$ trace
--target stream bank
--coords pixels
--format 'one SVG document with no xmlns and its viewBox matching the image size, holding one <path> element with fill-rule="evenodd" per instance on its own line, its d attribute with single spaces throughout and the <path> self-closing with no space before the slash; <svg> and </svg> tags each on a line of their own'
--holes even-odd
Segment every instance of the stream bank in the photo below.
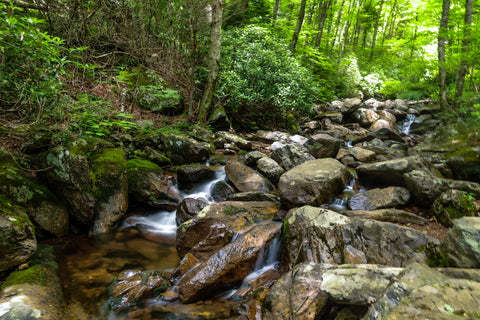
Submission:
<svg viewBox="0 0 480 320">
<path fill-rule="evenodd" d="M 1 235 L 13 244 L 22 255 L 15 260 L 5 256 L 1 261 L 17 261 L 1 270 L 6 272 L 20 265 L 27 269 L 12 273 L 3 285 L 0 303 L 5 320 L 19 312 L 14 302 L 9 279 L 13 274 L 38 267 L 32 258 L 38 237 L 60 249 L 56 256 L 64 289 L 68 318 L 168 319 L 178 317 L 182 319 L 388 319 L 394 316 L 427 317 L 442 305 L 441 313 L 446 319 L 461 312 L 471 318 L 478 319 L 478 269 L 480 265 L 478 207 L 480 197 L 479 148 L 457 132 L 451 132 L 444 141 L 428 139 L 442 123 L 435 118 L 436 104 L 429 101 L 367 101 L 348 99 L 317 108 L 315 117 L 299 124 L 303 131 L 294 134 L 277 131 L 260 131 L 242 136 L 218 131 L 213 138 L 202 139 L 172 134 L 153 134 L 133 139 L 118 137 L 117 143 L 99 140 L 79 141 L 44 152 L 37 157 L 47 170 L 35 179 L 25 179 L 8 156 L 4 156 L 1 194 L 9 200 L 2 201 L 2 218 L 8 213 L 10 218 L 2 222 L 2 230 L 16 230 L 13 235 Z M 280 236 L 282 253 L 277 262 L 260 263 Z M 25 301 L 26 310 L 36 310 L 30 317 L 49 319 L 46 311 Z M 426 308 L 415 305 L 419 292 L 424 292 L 431 303 Z M 400 303 L 392 306 L 387 298 L 393 295 Z M 436 294 L 428 293 L 428 285 L 435 287 Z M 165 167 L 165 157 L 176 166 Z M 219 173 L 218 164 L 225 167 L 225 175 Z M 238 154 L 231 160 L 221 154 Z M 257 278 L 245 280 L 254 270 Z M 461 302 L 450 298 L 456 295 L 463 297 Z M 48 214 L 37 214 L 46 206 Z M 400 294 L 399 287 L 411 288 Z"/>
</svg>

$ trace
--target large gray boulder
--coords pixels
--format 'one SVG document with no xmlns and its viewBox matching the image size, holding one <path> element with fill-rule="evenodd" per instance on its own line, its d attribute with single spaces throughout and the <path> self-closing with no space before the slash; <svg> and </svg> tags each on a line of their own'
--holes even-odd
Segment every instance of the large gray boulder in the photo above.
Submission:
<svg viewBox="0 0 480 320">
<path fill-rule="evenodd" d="M 24 209 L 13 204 L 2 196 L 0 194 L 0 272 L 8 270 L 26 262 L 35 252 L 37 245 L 35 234 L 34 227 Z"/>
<path fill-rule="evenodd" d="M 257 168 L 258 171 L 270 181 L 274 184 L 277 184 L 280 178 L 280 177 L 285 171 L 276 161 L 268 157 L 262 157 L 256 162 Z"/>
<path fill-rule="evenodd" d="M 278 188 L 280 193 L 282 202 L 289 207 L 301 206 L 306 204 L 315 205 L 320 205 L 328 199 L 334 197 L 344 189 L 350 175 L 348 169 L 342 164 L 334 159 L 326 158 L 308 161 L 288 171 L 281 176 L 278 184 Z"/>
<path fill-rule="evenodd" d="M 228 179 L 239 191 L 243 192 L 247 192 L 252 191 L 269 193 L 273 191 L 275 188 L 271 182 L 257 172 L 251 168 L 238 161 L 231 160 L 227 162 L 225 168 L 225 172 Z"/>
<path fill-rule="evenodd" d="M 447 233 L 441 245 L 441 250 L 445 259 L 450 266 L 462 268 L 480 268 L 480 217 L 465 217 L 455 220 L 452 228 Z"/>
<path fill-rule="evenodd" d="M 273 150 L 270 155 L 272 159 L 282 166 L 285 170 L 289 170 L 307 161 L 315 159 L 315 157 L 308 153 L 306 149 L 296 144 L 287 144 L 277 149 Z"/>
<path fill-rule="evenodd" d="M 384 293 L 382 297 L 371 307 L 363 319 L 368 320 L 412 319 L 413 320 L 436 319 L 446 320 L 463 319 L 478 319 L 480 315 L 478 307 L 480 304 L 480 283 L 476 281 L 447 277 L 437 270 L 429 268 L 426 265 L 415 263 L 410 265 L 398 276 L 398 280 L 393 283 Z"/>
<path fill-rule="evenodd" d="M 316 134 L 309 138 L 304 145 L 307 148 L 308 152 L 316 158 L 320 158 L 335 157 L 339 150 L 341 146 L 343 141 L 330 135 L 326 134 Z"/>
<path fill-rule="evenodd" d="M 474 182 L 439 178 L 424 171 L 415 170 L 404 174 L 404 180 L 408 189 L 412 195 L 412 199 L 416 204 L 427 207 L 431 207 L 436 199 L 443 193 L 451 189 L 456 189 L 470 193 L 476 198 L 480 200 L 480 184 Z"/>
<path fill-rule="evenodd" d="M 404 266 L 413 261 L 427 263 L 426 247 L 438 247 L 438 241 L 417 230 L 399 226 L 391 223 L 372 220 L 366 220 L 347 217 L 329 210 L 308 206 L 304 206 L 299 208 L 291 210 L 286 217 L 283 237 L 286 245 L 284 257 L 288 263 L 293 264 L 308 261 L 319 263 L 335 263 L 340 264 L 345 263 L 344 248 L 348 245 L 362 252 L 365 256 L 367 263 L 394 266 Z"/>
<path fill-rule="evenodd" d="M 403 174 L 415 170 L 420 170 L 430 172 L 430 166 L 420 158 L 412 156 L 413 157 L 406 157 L 374 163 L 363 164 L 357 168 L 357 174 L 362 184 L 376 186 L 406 186 Z"/>
</svg>

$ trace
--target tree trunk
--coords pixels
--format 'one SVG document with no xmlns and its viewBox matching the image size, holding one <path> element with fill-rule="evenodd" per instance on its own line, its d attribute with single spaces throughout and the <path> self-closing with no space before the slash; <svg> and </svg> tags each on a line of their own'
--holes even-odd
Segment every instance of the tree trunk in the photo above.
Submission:
<svg viewBox="0 0 480 320">
<path fill-rule="evenodd" d="M 468 61 L 467 56 L 470 45 L 471 39 L 471 31 L 473 11 L 473 0 L 466 0 L 465 11 L 465 17 L 464 34 L 462 44 L 462 53 L 460 67 L 459 67 L 457 83 L 455 97 L 456 103 L 458 103 L 458 99 L 462 96 L 464 87 L 465 77 L 468 67 Z"/>
<path fill-rule="evenodd" d="M 300 10 L 298 16 L 297 23 L 292 39 L 290 43 L 290 47 L 289 48 L 293 55 L 294 52 L 295 54 L 295 49 L 303 23 L 305 14 L 306 2 L 306 0 L 302 0 Z"/>
<path fill-rule="evenodd" d="M 220 59 L 220 55 L 222 32 L 222 22 L 223 14 L 222 10 L 223 0 L 212 0 L 212 8 L 211 15 L 212 13 L 211 32 L 211 41 L 208 54 L 208 70 L 207 81 L 203 95 L 200 104 L 199 109 L 198 120 L 200 124 L 206 124 L 207 116 L 213 102 L 213 98 L 218 74 Z"/>
<path fill-rule="evenodd" d="M 332 0 L 328 0 L 328 1 L 324 0 L 321 4 L 319 8 L 320 12 L 319 11 L 318 22 L 318 32 L 315 41 L 315 47 L 319 49 L 320 45 L 323 34 L 324 25 L 328 15 L 328 11 L 332 3 Z"/>
<path fill-rule="evenodd" d="M 276 25 L 276 21 L 278 16 L 279 8 L 281 4 L 281 0 L 276 0 L 275 3 L 273 13 L 272 22 L 272 26 L 275 27 Z"/>
<path fill-rule="evenodd" d="M 369 60 L 371 62 L 373 58 L 376 41 L 378 30 L 379 23 L 381 18 L 384 1 L 385 0 L 381 0 L 380 6 L 375 23 L 374 32 L 372 42 L 371 50 Z"/>
<path fill-rule="evenodd" d="M 446 48 L 447 36 L 446 36 L 448 25 L 449 14 L 450 4 L 450 0 L 443 0 L 442 12 L 439 31 L 438 38 L 438 50 L 439 72 L 440 101 L 441 109 L 446 110 L 448 106 L 447 96 L 446 71 Z"/>
</svg>

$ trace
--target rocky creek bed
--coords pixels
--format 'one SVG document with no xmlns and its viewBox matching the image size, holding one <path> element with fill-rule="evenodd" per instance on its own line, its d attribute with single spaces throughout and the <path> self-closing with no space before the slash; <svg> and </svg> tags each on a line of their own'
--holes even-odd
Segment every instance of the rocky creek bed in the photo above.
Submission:
<svg viewBox="0 0 480 320">
<path fill-rule="evenodd" d="M 223 131 L 212 133 L 198 129 L 189 136 L 167 133 L 116 136 L 110 141 L 98 139 L 80 140 L 35 154 L 35 162 L 43 169 L 34 177 L 19 169 L 22 159 L 3 150 L 0 154 L 0 319 L 336 319 L 480 319 L 480 219 L 478 209 L 480 194 L 480 149 L 472 136 L 462 134 L 435 118 L 439 106 L 431 101 L 386 101 L 347 99 L 316 108 L 316 117 L 299 123 L 300 132 L 260 131 L 241 135 Z"/>
</svg>

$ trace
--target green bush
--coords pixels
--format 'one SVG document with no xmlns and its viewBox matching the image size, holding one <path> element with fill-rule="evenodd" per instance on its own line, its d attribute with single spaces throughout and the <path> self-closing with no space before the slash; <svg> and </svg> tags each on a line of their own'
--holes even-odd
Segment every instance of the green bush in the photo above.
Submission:
<svg viewBox="0 0 480 320">
<path fill-rule="evenodd" d="M 49 106 L 56 97 L 61 85 L 58 76 L 65 72 L 65 64 L 68 62 L 62 45 L 63 41 L 56 37 L 52 37 L 41 30 L 42 21 L 36 18 L 28 12 L 11 4 L 0 3 L 0 109 L 17 111 L 21 114 L 28 115 Z"/>
<path fill-rule="evenodd" d="M 267 29 L 253 26 L 248 27 L 229 30 L 225 33 L 222 50 L 221 69 L 217 97 L 235 123 L 249 129 L 254 129 L 258 127 L 266 128 L 274 126 L 285 127 L 287 123 L 287 114 L 298 116 L 309 114 L 313 103 L 321 91 L 309 72 L 297 62 L 295 58 L 289 54 L 286 44 L 272 35 Z"/>
</svg>

